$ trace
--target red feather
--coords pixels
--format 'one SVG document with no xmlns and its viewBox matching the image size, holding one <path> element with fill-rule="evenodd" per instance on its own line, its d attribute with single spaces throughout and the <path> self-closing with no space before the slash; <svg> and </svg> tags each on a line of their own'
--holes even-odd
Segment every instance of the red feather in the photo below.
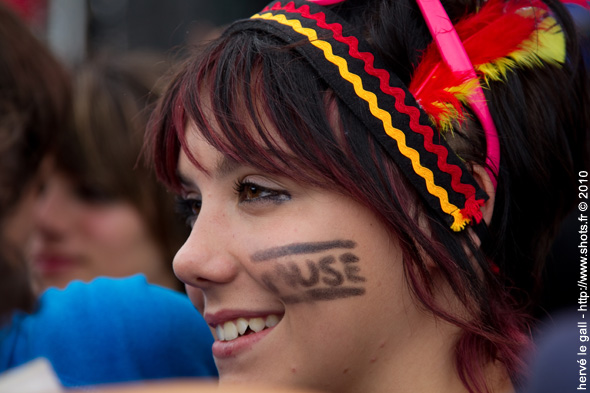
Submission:
<svg viewBox="0 0 590 393">
<path fill-rule="evenodd" d="M 463 20 L 456 24 L 455 28 L 474 66 L 491 62 L 503 57 L 518 49 L 520 44 L 529 38 L 536 27 L 539 20 L 544 13 L 545 5 L 539 1 L 510 3 L 509 9 L 505 9 L 505 4 L 500 0 L 492 0 L 482 8 L 480 12 L 469 18 Z M 528 17 L 519 13 L 523 6 L 535 9 L 539 17 Z"/>
<path fill-rule="evenodd" d="M 489 0 L 478 13 L 471 15 L 455 24 L 455 28 L 471 61 L 474 66 L 490 63 L 507 56 L 518 49 L 523 42 L 528 39 L 535 30 L 538 22 L 545 13 L 547 6 L 538 0 L 505 3 L 503 0 Z M 461 121 L 463 112 L 461 102 L 465 103 L 473 84 L 469 85 L 467 76 L 454 74 L 444 62 L 441 57 L 434 42 L 425 50 L 419 65 L 416 69 L 409 88 L 416 98 L 438 127 L 443 129 L 450 128 L 453 120 Z M 533 9 L 536 17 L 530 14 Z"/>
</svg>

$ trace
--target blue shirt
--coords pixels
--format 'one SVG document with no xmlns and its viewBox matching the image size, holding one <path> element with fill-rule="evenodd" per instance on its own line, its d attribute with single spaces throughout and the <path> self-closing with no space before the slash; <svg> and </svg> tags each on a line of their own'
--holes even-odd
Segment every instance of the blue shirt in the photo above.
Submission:
<svg viewBox="0 0 590 393">
<path fill-rule="evenodd" d="M 0 372 L 43 356 L 49 360 L 63 385 L 69 387 L 150 379 L 182 377 L 216 377 L 217 373 L 211 353 L 213 338 L 208 326 L 185 295 L 159 286 L 148 284 L 142 275 L 123 279 L 99 278 L 89 283 L 73 282 L 65 290 L 49 289 L 41 297 L 36 311 L 32 314 L 16 313 L 8 325 L 0 328 Z"/>
</svg>

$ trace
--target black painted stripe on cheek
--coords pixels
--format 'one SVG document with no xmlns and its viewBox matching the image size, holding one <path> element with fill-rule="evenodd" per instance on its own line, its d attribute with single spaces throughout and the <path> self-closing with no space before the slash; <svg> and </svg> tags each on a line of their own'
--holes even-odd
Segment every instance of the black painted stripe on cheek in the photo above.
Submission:
<svg viewBox="0 0 590 393">
<path fill-rule="evenodd" d="M 286 256 L 295 255 L 310 254 L 322 252 L 335 249 L 352 249 L 356 247 L 356 242 L 349 240 L 333 240 L 335 241 L 300 243 L 294 243 L 289 245 L 271 248 L 264 250 L 258 251 L 251 255 L 250 259 L 254 262 L 262 262 L 272 260 Z"/>
</svg>

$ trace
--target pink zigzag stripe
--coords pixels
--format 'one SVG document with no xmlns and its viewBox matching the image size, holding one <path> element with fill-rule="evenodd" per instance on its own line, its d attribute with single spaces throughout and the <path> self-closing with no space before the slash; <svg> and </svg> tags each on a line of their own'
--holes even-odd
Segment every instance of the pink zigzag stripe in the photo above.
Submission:
<svg viewBox="0 0 590 393">
<path fill-rule="evenodd" d="M 404 105 L 405 92 L 402 89 L 393 87 L 389 85 L 390 74 L 383 70 L 373 67 L 374 57 L 371 53 L 358 51 L 358 40 L 354 37 L 344 37 L 342 34 L 342 26 L 337 23 L 328 24 L 325 19 L 325 13 L 310 14 L 309 6 L 305 5 L 296 10 L 294 3 L 290 2 L 283 9 L 288 12 L 295 12 L 299 13 L 306 18 L 315 20 L 319 26 L 332 31 L 335 39 L 348 45 L 350 49 L 349 53 L 354 57 L 364 62 L 366 71 L 380 80 L 380 86 L 383 91 L 395 98 L 395 108 L 400 112 L 406 114 L 410 117 L 410 128 L 415 132 L 417 132 L 424 136 L 426 150 L 437 155 L 438 159 L 437 162 L 440 169 L 451 175 L 452 180 L 451 184 L 454 190 L 463 194 L 468 198 L 475 194 L 475 189 L 472 185 L 462 183 L 460 179 L 462 172 L 458 166 L 446 162 L 448 155 L 448 151 L 443 147 L 433 143 L 434 132 L 431 127 L 425 126 L 419 123 L 420 112 L 417 108 Z M 271 9 L 280 9 L 280 3 L 276 3 Z"/>
</svg>

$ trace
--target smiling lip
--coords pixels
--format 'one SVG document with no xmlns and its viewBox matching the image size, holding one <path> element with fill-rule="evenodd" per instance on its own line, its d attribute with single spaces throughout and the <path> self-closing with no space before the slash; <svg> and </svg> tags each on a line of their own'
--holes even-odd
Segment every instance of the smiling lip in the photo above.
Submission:
<svg viewBox="0 0 590 393">
<path fill-rule="evenodd" d="M 213 356 L 217 359 L 226 359 L 234 357 L 252 348 L 253 345 L 261 340 L 274 329 L 274 327 L 265 329 L 257 333 L 253 333 L 242 336 L 230 341 L 222 341 L 216 340 L 212 347 Z"/>
<path fill-rule="evenodd" d="M 276 326 L 268 327 L 263 330 L 256 333 L 251 332 L 229 341 L 223 341 L 216 339 L 212 347 L 213 356 L 218 360 L 232 358 L 251 349 L 255 344 L 266 337 Z M 270 315 L 279 315 L 282 317 L 283 312 L 257 312 L 235 311 L 224 311 L 213 314 L 204 313 L 204 317 L 208 324 L 215 329 L 218 325 L 222 325 L 227 321 L 235 320 L 240 317 L 245 318 L 264 318 Z"/>
<path fill-rule="evenodd" d="M 75 264 L 73 259 L 61 256 L 54 255 L 48 256 L 41 256 L 34 259 L 35 266 L 38 271 L 43 275 L 56 275 L 64 272 L 72 268 Z"/>
</svg>

